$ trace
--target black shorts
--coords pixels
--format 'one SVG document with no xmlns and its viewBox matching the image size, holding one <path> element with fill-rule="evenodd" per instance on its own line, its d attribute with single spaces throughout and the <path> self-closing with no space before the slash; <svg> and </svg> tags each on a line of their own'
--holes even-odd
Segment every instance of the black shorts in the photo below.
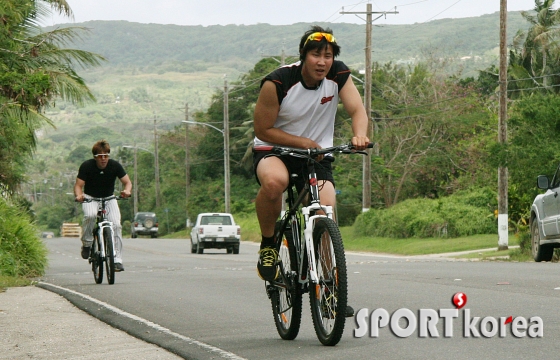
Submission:
<svg viewBox="0 0 560 360">
<path fill-rule="evenodd" d="M 291 156 L 280 156 L 267 151 L 255 151 L 253 154 L 253 168 L 257 182 L 260 184 L 256 171 L 259 161 L 265 157 L 272 156 L 277 156 L 284 164 L 290 173 L 291 174 L 296 174 L 299 176 L 295 179 L 291 179 L 296 186 L 298 193 L 303 187 L 304 183 L 307 179 L 304 178 L 304 176 L 307 159 L 298 158 Z M 318 180 L 326 180 L 331 182 L 335 186 L 334 179 L 332 173 L 332 163 L 335 159 L 331 156 L 325 156 L 315 167 Z"/>
</svg>

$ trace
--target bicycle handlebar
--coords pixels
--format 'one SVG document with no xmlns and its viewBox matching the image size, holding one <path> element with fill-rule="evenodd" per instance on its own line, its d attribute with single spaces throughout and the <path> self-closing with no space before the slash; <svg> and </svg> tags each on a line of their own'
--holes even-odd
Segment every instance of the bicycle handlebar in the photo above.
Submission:
<svg viewBox="0 0 560 360">
<path fill-rule="evenodd" d="M 281 146 L 277 146 L 267 145 L 257 146 L 253 147 L 253 151 L 269 151 L 279 155 L 304 156 L 304 157 L 313 158 L 329 153 L 336 152 L 334 153 L 355 154 L 359 154 L 368 155 L 366 151 L 354 150 L 355 146 L 350 143 L 326 148 L 317 149 L 319 148 L 304 149 Z M 367 148 L 373 148 L 374 143 L 370 142 L 367 146 Z"/>
<path fill-rule="evenodd" d="M 111 195 L 111 196 L 100 198 L 90 197 L 92 198 L 83 198 L 85 199 L 81 202 L 88 203 L 94 201 L 108 201 L 114 199 L 118 201 L 121 200 L 126 200 L 129 198 L 120 197 L 122 196 Z M 75 202 L 80 202 L 76 200 L 75 200 Z"/>
</svg>

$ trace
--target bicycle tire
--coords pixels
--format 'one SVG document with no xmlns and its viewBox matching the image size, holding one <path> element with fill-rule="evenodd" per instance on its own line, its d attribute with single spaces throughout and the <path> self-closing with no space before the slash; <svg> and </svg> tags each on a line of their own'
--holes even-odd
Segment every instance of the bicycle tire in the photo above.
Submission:
<svg viewBox="0 0 560 360">
<path fill-rule="evenodd" d="M 281 338 L 285 340 L 292 340 L 296 338 L 299 332 L 301 323 L 302 307 L 302 292 L 301 287 L 298 281 L 297 270 L 297 253 L 292 238 L 291 229 L 286 229 L 284 236 L 278 247 L 279 259 L 282 263 L 282 268 L 284 276 L 279 278 L 278 282 L 288 281 L 287 287 L 275 286 L 269 285 L 271 290 L 270 295 L 274 319 L 277 330 Z M 281 223 L 277 221 L 275 233 L 276 234 Z"/>
<path fill-rule="evenodd" d="M 114 252 L 114 246 L 112 234 L 111 230 L 108 228 L 104 228 L 103 233 L 105 245 L 105 264 L 107 275 L 107 279 L 109 284 L 114 284 L 115 280 Z"/>
<path fill-rule="evenodd" d="M 90 254 L 91 258 L 92 270 L 96 284 L 101 284 L 103 280 L 103 265 L 99 250 L 100 248 L 100 241 L 96 233 L 94 237 Z"/>
<path fill-rule="evenodd" d="M 315 267 L 319 280 L 317 284 L 310 284 L 310 303 L 313 322 L 317 337 L 323 345 L 334 346 L 340 341 L 345 327 L 347 300 L 347 273 L 345 255 L 341 236 L 337 224 L 331 219 L 325 217 L 316 219 L 313 232 L 315 260 Z"/>
</svg>

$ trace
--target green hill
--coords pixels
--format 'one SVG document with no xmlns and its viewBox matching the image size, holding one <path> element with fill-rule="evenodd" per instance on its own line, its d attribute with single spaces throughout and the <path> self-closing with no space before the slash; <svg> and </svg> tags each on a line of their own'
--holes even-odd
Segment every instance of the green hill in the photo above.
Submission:
<svg viewBox="0 0 560 360">
<path fill-rule="evenodd" d="M 289 25 L 271 25 L 267 24 L 245 25 L 186 26 L 132 23 L 125 21 L 92 21 L 72 25 L 90 28 L 92 33 L 79 47 L 102 54 L 110 61 L 109 66 L 135 67 L 143 71 L 160 70 L 183 72 L 194 72 L 203 71 L 213 64 L 220 63 L 240 71 L 247 70 L 264 55 L 280 55 L 283 48 L 287 54 L 297 54 L 300 36 L 312 24 L 300 23 Z M 476 55 L 483 56 L 499 46 L 499 13 L 476 17 L 457 19 L 445 19 L 411 25 L 398 25 L 374 26 L 372 34 L 373 60 L 381 62 L 405 60 L 419 57 L 424 49 L 433 48 L 444 54 L 461 56 Z M 343 23 L 319 24 L 331 27 L 342 47 L 341 58 L 356 67 L 364 64 L 365 25 Z M 509 12 L 508 17 L 508 38 L 512 39 L 516 31 L 526 26 L 519 12 Z"/>
</svg>

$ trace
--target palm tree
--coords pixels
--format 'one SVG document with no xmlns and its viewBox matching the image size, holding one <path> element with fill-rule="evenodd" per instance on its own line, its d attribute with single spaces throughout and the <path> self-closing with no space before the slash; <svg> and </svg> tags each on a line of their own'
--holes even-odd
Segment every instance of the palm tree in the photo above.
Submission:
<svg viewBox="0 0 560 360">
<path fill-rule="evenodd" d="M 66 47 L 79 38 L 85 28 L 76 27 L 60 28 L 45 32 L 40 25 L 41 20 L 51 15 L 53 11 L 72 18 L 72 11 L 65 0 L 37 0 L 31 1 L 3 0 L 0 4 L 0 126 L 0 182 L 10 195 L 24 179 L 25 164 L 34 151 L 36 144 L 35 131 L 52 123 L 44 114 L 45 109 L 54 106 L 54 101 L 60 98 L 79 105 L 96 100 L 85 82 L 76 72 L 75 67 L 87 68 L 99 65 L 105 60 L 102 56 L 86 51 Z"/>
<path fill-rule="evenodd" d="M 527 78 L 526 74 L 532 79 L 531 83 L 541 83 L 546 88 L 550 82 L 548 78 L 550 74 L 554 74 L 559 53 L 557 40 L 560 33 L 560 12 L 553 9 L 555 0 L 535 0 L 535 6 L 532 12 L 521 12 L 522 16 L 529 22 L 530 26 L 527 32 L 520 31 L 515 35 L 513 47 L 514 51 L 510 59 L 511 70 L 513 75 L 522 76 L 518 79 Z M 553 61 L 549 61 L 552 56 Z"/>
</svg>

